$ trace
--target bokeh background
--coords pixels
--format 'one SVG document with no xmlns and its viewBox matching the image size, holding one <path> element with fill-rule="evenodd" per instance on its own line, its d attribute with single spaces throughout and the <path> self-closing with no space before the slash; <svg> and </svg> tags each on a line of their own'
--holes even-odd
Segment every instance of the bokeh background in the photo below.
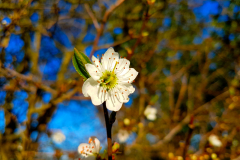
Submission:
<svg viewBox="0 0 240 160">
<path fill-rule="evenodd" d="M 240 159 L 240 88 L 239 84 L 240 76 L 240 0 L 235 0 L 97 0 L 0 0 L 0 160 L 48 159 L 74 159 L 78 157 L 77 148 L 80 143 L 88 142 L 88 137 L 95 135 L 101 141 L 102 151 L 106 148 L 106 133 L 102 106 L 93 106 L 89 98 L 83 97 L 81 88 L 84 81 L 74 69 L 71 59 L 74 47 L 90 56 L 103 54 L 107 48 L 112 47 L 123 57 L 128 58 L 131 62 L 131 67 L 135 68 L 139 73 L 134 84 L 136 91 L 130 97 L 130 101 L 124 105 L 117 114 L 117 120 L 113 127 L 113 141 L 121 144 L 117 159 L 135 160 L 186 159 Z"/>
</svg>

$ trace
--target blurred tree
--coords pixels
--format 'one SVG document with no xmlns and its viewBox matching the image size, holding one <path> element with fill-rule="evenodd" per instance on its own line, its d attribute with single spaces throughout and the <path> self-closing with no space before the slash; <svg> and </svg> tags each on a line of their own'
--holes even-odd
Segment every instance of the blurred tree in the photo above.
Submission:
<svg viewBox="0 0 240 160">
<path fill-rule="evenodd" d="M 105 0 L 99 1 L 93 0 L 83 1 L 75 0 L 41 1 L 29 0 L 0 0 L 0 126 L 0 159 L 30 159 L 48 157 L 47 152 L 55 152 L 55 158 L 67 155 L 72 158 L 77 156 L 77 146 L 83 138 L 91 136 L 82 134 L 94 133 L 98 131 L 100 140 L 104 140 L 105 133 L 100 133 L 105 130 L 97 128 L 103 126 L 102 107 L 93 107 L 88 98 L 83 97 L 81 93 L 82 80 L 74 69 L 71 60 L 74 47 L 84 52 L 90 57 L 100 55 L 105 52 L 107 48 L 114 47 L 122 56 L 130 59 L 132 67 L 139 71 L 139 75 L 135 83 L 137 92 L 132 95 L 130 102 L 123 107 L 117 115 L 118 122 L 113 128 L 113 133 L 116 141 L 119 130 L 125 130 L 129 135 L 128 139 L 122 144 L 118 159 L 180 159 L 193 159 L 199 157 L 207 159 L 233 159 L 240 156 L 239 133 L 240 125 L 240 89 L 239 85 L 240 75 L 240 40 L 239 36 L 240 4 L 237 0 L 130 0 Z M 66 143 L 59 145 L 49 140 L 55 129 L 61 129 L 65 125 Z M 144 115 L 144 110 L 149 105 L 158 110 L 156 120 L 152 121 L 147 119 Z M 221 147 L 214 147 L 208 141 L 208 137 L 212 134 L 216 135 L 222 143 Z M 99 114 L 99 119 L 94 117 Z"/>
</svg>

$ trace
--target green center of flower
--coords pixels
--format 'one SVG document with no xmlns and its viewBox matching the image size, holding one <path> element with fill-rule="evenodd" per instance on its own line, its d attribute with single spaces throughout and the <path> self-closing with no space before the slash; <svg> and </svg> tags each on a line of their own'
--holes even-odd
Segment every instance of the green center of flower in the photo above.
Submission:
<svg viewBox="0 0 240 160">
<path fill-rule="evenodd" d="M 110 89 L 114 88 L 116 86 L 117 82 L 117 80 L 118 80 L 116 75 L 113 70 L 112 72 L 110 71 L 106 71 L 104 72 L 103 73 L 100 79 L 100 85 L 101 87 L 106 88 L 107 91 Z"/>
<path fill-rule="evenodd" d="M 107 71 L 106 69 L 105 73 L 104 71 L 100 79 L 100 86 L 104 88 L 106 88 L 107 91 L 110 89 L 114 88 L 116 86 L 118 78 L 117 80 L 117 77 L 115 73 L 114 74 L 115 67 L 116 69 L 117 61 L 114 67 L 113 71 Z"/>
</svg>

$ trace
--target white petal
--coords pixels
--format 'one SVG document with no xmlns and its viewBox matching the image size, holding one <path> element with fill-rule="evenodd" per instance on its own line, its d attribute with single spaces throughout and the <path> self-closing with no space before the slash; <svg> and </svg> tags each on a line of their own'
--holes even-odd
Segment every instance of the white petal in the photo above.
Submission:
<svg viewBox="0 0 240 160">
<path fill-rule="evenodd" d="M 91 98 L 92 103 L 95 105 L 99 105 L 103 103 L 104 100 L 105 102 L 105 99 L 100 99 L 102 98 L 98 96 L 99 85 L 100 84 L 91 77 L 85 81 L 82 88 L 83 94 L 86 97 L 90 96 Z"/>
<path fill-rule="evenodd" d="M 100 78 L 102 73 L 101 73 L 97 67 L 92 64 L 87 63 L 86 65 L 85 63 L 85 67 L 88 72 L 93 79 L 97 81 L 98 79 L 99 81 L 99 77 Z"/>
<path fill-rule="evenodd" d="M 88 93 L 87 95 L 88 87 L 90 87 L 90 81 L 92 81 L 92 78 L 91 77 L 89 78 L 83 83 L 82 92 L 85 97 L 89 97 Z"/>
<path fill-rule="evenodd" d="M 125 142 L 128 138 L 129 137 L 129 133 L 125 130 L 119 130 L 119 133 L 117 134 L 118 138 L 121 143 Z"/>
<path fill-rule="evenodd" d="M 115 52 L 113 48 L 114 47 L 112 47 L 108 48 L 108 49 L 104 54 L 105 56 L 110 57 L 113 55 L 111 54 Z"/>
<path fill-rule="evenodd" d="M 121 76 L 127 73 L 129 70 L 130 61 L 124 58 L 120 58 L 119 61 L 119 62 L 116 68 L 116 72 L 118 76 Z"/>
<path fill-rule="evenodd" d="M 100 62 L 99 59 L 94 56 L 92 56 L 92 62 L 95 66 L 95 68 L 96 66 L 99 72 L 103 72 L 104 71 Z"/>
<path fill-rule="evenodd" d="M 144 111 L 144 115 L 148 118 L 147 119 L 151 120 L 155 120 L 157 118 L 156 113 L 157 115 L 157 109 L 153 107 L 152 108 L 149 104 Z"/>
<path fill-rule="evenodd" d="M 89 139 L 91 138 L 94 146 L 96 150 L 96 153 L 99 153 L 100 151 L 100 142 L 95 136 L 91 136 Z"/>
<path fill-rule="evenodd" d="M 117 101 L 123 103 L 124 101 L 123 95 L 121 93 L 120 89 L 117 87 L 116 86 L 113 90 L 113 93 L 111 93 L 115 96 L 113 96 L 114 102 Z"/>
<path fill-rule="evenodd" d="M 125 103 L 129 101 L 128 95 L 130 94 L 127 89 L 123 88 L 125 87 L 118 86 L 117 85 L 116 90 L 115 92 L 118 92 L 114 94 L 116 95 L 117 100 L 121 102 L 121 103 Z"/>
<path fill-rule="evenodd" d="M 150 105 L 148 105 L 145 110 L 146 113 L 151 114 L 157 114 L 157 109 L 153 107 Z"/>
<path fill-rule="evenodd" d="M 216 147 L 221 147 L 222 143 L 218 138 L 216 135 L 210 135 L 208 139 L 210 143 L 211 144 Z"/>
<path fill-rule="evenodd" d="M 90 145 L 86 143 L 81 143 L 78 147 L 78 153 L 81 154 L 82 154 L 82 151 L 86 151 L 85 150 L 88 146 L 88 149 Z"/>
<path fill-rule="evenodd" d="M 119 95 L 120 99 L 121 102 L 126 103 L 129 101 L 129 97 L 128 96 L 135 91 L 135 89 L 131 84 L 125 83 L 123 84 L 119 84 L 115 87 L 116 89 L 115 93 L 116 92 L 118 92 L 117 95 Z"/>
<path fill-rule="evenodd" d="M 99 59 L 94 56 L 92 56 L 92 63 L 96 65 L 100 64 Z"/>
<path fill-rule="evenodd" d="M 131 94 L 132 93 L 136 90 L 135 89 L 132 85 L 133 84 L 127 83 L 122 85 L 125 86 L 128 90 Z"/>
<path fill-rule="evenodd" d="M 123 78 L 127 78 L 129 83 L 133 83 L 131 82 L 137 77 L 138 73 L 134 68 L 130 68 L 128 72 L 124 75 L 123 74 Z"/>
<path fill-rule="evenodd" d="M 58 132 L 55 132 L 52 136 L 53 141 L 57 143 L 62 143 L 66 138 L 64 134 L 60 131 L 56 131 Z"/>
<path fill-rule="evenodd" d="M 112 97 L 106 100 L 106 106 L 108 110 L 115 111 L 119 111 L 122 106 L 123 103 L 122 103 L 118 101 L 113 102 L 112 98 L 115 98 L 113 97 Z"/>
<path fill-rule="evenodd" d="M 149 114 L 147 117 L 148 120 L 152 120 L 153 121 L 157 119 L 155 118 L 157 118 L 155 114 Z"/>
<path fill-rule="evenodd" d="M 156 116 L 157 112 L 157 109 L 155 108 L 151 108 L 151 114 L 155 114 Z"/>
<path fill-rule="evenodd" d="M 144 111 L 144 115 L 147 116 L 149 115 L 149 111 L 147 107 Z"/>
<path fill-rule="evenodd" d="M 114 59 L 111 58 L 115 58 L 115 60 L 118 60 L 119 54 L 118 56 L 118 52 L 117 54 L 111 46 L 105 53 L 102 57 L 102 61 L 101 61 L 104 68 L 107 69 L 112 68 L 108 66 L 110 66 L 114 65 L 112 64 Z"/>
<path fill-rule="evenodd" d="M 114 68 L 116 64 L 117 66 L 119 59 L 119 54 L 116 52 L 112 53 L 112 56 L 110 58 L 112 59 L 109 59 L 108 68 L 108 70 L 112 71 Z"/>
</svg>

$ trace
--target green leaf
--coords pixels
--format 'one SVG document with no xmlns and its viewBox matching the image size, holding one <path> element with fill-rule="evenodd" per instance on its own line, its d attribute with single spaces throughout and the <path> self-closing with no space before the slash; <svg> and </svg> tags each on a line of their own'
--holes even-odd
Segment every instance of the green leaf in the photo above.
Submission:
<svg viewBox="0 0 240 160">
<path fill-rule="evenodd" d="M 80 58 L 84 65 L 88 63 L 91 63 L 90 59 L 83 53 L 78 51 L 75 47 L 74 49 L 74 53 L 81 55 L 80 56 Z"/>
<path fill-rule="evenodd" d="M 85 64 L 90 63 L 91 63 L 91 62 L 87 56 L 83 53 L 79 52 L 78 51 L 75 47 L 74 50 L 74 56 L 73 54 L 72 62 L 77 72 L 85 79 L 91 78 L 90 77 L 90 76 L 85 67 Z"/>
</svg>

